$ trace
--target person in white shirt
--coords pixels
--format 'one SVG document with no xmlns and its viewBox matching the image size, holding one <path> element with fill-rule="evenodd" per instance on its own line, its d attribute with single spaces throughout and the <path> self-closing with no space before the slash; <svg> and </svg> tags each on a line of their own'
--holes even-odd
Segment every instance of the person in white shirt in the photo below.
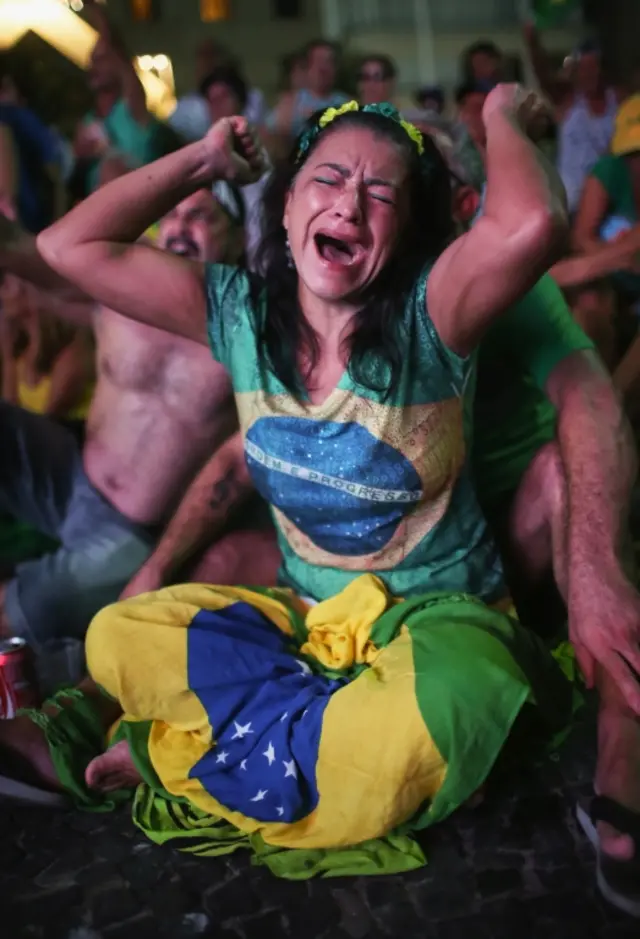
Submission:
<svg viewBox="0 0 640 939">
<path fill-rule="evenodd" d="M 231 66 L 219 66 L 204 79 L 201 86 L 203 97 L 207 105 L 210 125 L 224 118 L 240 114 L 246 114 L 249 101 L 249 89 L 239 72 Z M 266 173 L 258 182 L 242 187 L 238 192 L 244 205 L 244 222 L 247 266 L 252 270 L 255 265 L 256 255 L 262 236 L 263 229 L 262 218 L 262 203 L 265 187 L 269 177 Z"/>
<path fill-rule="evenodd" d="M 196 49 L 196 91 L 189 92 L 179 98 L 176 108 L 167 121 L 173 130 L 188 142 L 192 142 L 205 136 L 211 126 L 210 111 L 205 97 L 202 92 L 202 82 L 218 67 L 232 63 L 232 58 L 226 49 L 214 40 L 206 38 Z M 251 87 L 247 92 L 244 115 L 252 124 L 259 126 L 264 123 L 267 111 L 264 97 L 261 91 Z"/>
</svg>

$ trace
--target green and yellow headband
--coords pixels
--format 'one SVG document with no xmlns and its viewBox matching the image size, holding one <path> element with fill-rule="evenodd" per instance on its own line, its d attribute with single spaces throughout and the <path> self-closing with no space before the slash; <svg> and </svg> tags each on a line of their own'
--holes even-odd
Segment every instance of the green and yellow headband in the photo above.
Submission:
<svg viewBox="0 0 640 939">
<path fill-rule="evenodd" d="M 377 114 L 393 121 L 402 127 L 417 149 L 418 155 L 422 157 L 425 151 L 422 134 L 414 125 L 402 119 L 401 114 L 393 105 L 386 103 L 366 105 L 361 107 L 354 99 L 337 108 L 331 106 L 323 112 L 316 124 L 304 131 L 299 140 L 295 161 L 299 163 L 319 134 L 331 123 L 336 119 L 350 112 L 359 112 Z"/>
</svg>

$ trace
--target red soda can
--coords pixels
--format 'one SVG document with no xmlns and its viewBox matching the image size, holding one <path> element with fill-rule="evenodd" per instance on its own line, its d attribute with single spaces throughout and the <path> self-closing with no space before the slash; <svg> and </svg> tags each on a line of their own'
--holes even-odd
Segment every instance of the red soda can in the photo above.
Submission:
<svg viewBox="0 0 640 939">
<path fill-rule="evenodd" d="M 0 640 L 0 719 L 7 719 L 15 717 L 18 709 L 26 707 L 35 707 L 40 703 L 37 689 L 34 662 L 31 650 L 24 639 L 17 637 L 13 637 L 5 640 Z"/>
</svg>

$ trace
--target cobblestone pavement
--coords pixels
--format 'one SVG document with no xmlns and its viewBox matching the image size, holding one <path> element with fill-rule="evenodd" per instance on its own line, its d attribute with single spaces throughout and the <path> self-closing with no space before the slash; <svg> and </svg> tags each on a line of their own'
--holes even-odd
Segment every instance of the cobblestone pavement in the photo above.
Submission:
<svg viewBox="0 0 640 939">
<path fill-rule="evenodd" d="M 608 908 L 594 890 L 594 855 L 572 818 L 576 799 L 589 793 L 594 745 L 591 725 L 585 722 L 570 739 L 559 760 L 519 774 L 491 791 L 485 804 L 429 832 L 424 842 L 431 862 L 427 868 L 405 876 L 292 883 L 276 879 L 264 869 L 252 868 L 248 857 L 237 853 L 225 859 L 192 859 L 171 850 L 152 846 L 132 825 L 125 811 L 110 816 L 0 807 L 0 936 L 5 939 L 187 939 L 199 936 L 220 939 L 380 939 L 387 936 L 417 939 L 620 939 L 639 939 L 640 925 Z"/>
</svg>

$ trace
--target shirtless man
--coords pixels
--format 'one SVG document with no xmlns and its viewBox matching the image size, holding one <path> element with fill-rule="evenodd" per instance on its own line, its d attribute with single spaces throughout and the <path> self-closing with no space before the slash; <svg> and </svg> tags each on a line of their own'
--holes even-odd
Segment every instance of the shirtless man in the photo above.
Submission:
<svg viewBox="0 0 640 939">
<path fill-rule="evenodd" d="M 224 524 L 232 509 L 251 493 L 242 448 L 232 439 L 237 426 L 230 385 L 223 368 L 214 362 L 204 346 L 127 319 L 110 309 L 100 309 L 95 317 L 98 381 L 88 421 L 86 443 L 82 452 L 73 435 L 52 421 L 0 402 L 0 438 L 3 444 L 0 465 L 0 507 L 62 542 L 58 552 L 16 566 L 13 578 L 0 587 L 0 635 L 22 635 L 36 646 L 61 635 L 82 637 L 94 613 L 115 600 L 152 553 L 157 536 L 174 511 L 184 491 L 215 450 L 219 460 L 210 464 L 204 477 L 210 486 L 206 516 L 210 524 Z M 209 190 L 200 190 L 178 205 L 160 223 L 159 248 L 198 260 L 235 263 L 243 252 L 242 230 Z M 39 285 L 43 302 L 52 303 L 57 314 L 86 320 L 92 313 L 92 305 L 50 270 L 39 257 L 33 239 L 4 218 L 0 230 L 0 267 Z M 215 566 L 219 580 L 221 557 L 237 558 L 237 552 L 226 553 L 225 540 L 232 549 L 233 534 L 222 541 Z M 237 575 L 227 570 L 224 578 L 231 583 Z M 251 572 L 260 577 L 255 564 Z"/>
</svg>

